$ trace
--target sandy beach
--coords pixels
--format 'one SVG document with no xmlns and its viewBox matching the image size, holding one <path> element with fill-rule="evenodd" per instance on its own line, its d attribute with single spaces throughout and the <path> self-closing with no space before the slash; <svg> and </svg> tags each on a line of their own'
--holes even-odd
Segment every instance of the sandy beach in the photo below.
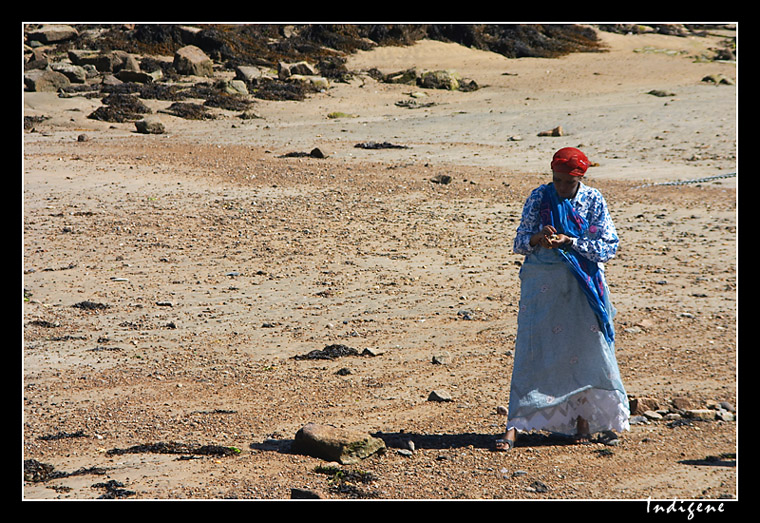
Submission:
<svg viewBox="0 0 760 523">
<path fill-rule="evenodd" d="M 157 112 L 166 134 L 136 134 L 134 123 L 107 123 L 86 118 L 101 102 L 96 98 L 25 91 L 23 114 L 48 118 L 23 134 L 23 194 L 22 419 L 23 457 L 68 473 L 45 481 L 23 481 L 25 500 L 98 499 L 116 481 L 131 499 L 290 499 L 295 488 L 329 499 L 682 499 L 737 500 L 737 419 L 694 420 L 675 415 L 674 399 L 714 413 L 720 403 L 737 406 L 737 85 L 703 82 L 711 74 L 737 81 L 737 63 L 694 59 L 721 42 L 721 35 L 693 37 L 599 33 L 607 50 L 548 59 L 513 58 L 428 39 L 408 47 L 382 47 L 348 56 L 348 70 L 449 69 L 481 86 L 470 93 L 380 83 L 364 73 L 299 101 L 254 101 L 255 119 L 241 120 L 230 111 L 211 121 L 191 121 Z M 618 363 L 630 398 L 650 399 L 660 413 L 632 426 L 615 444 L 575 445 L 539 433 L 525 438 L 510 453 L 494 452 L 491 444 L 504 428 L 495 406 L 507 405 L 519 298 L 518 272 L 522 258 L 511 251 L 524 200 L 533 187 L 548 182 L 551 154 L 564 145 L 582 148 L 593 163 L 584 180 L 604 193 L 621 240 L 619 255 L 606 266 L 616 317 Z M 389 449 L 341 469 L 368 473 L 365 482 L 338 482 L 318 467 L 336 464 L 288 451 L 295 433 L 307 423 L 328 424 L 384 436 Z M 234 456 L 180 456 L 156 452 L 114 453 L 109 451 L 163 442 L 234 447 Z M 293 357 L 337 343 L 376 354 L 319 361 Z M 364 149 L 355 145 L 372 141 L 398 144 L 404 148 Z M 326 157 L 282 158 L 318 147 Z M 431 390 L 447 392 L 451 401 L 429 401 Z M 413 109 L 396 103 L 406 99 L 430 104 Z M 538 136 L 561 125 L 563 136 Z M 451 176 L 451 184 L 432 183 L 439 175 Z M 147 100 L 155 111 L 169 103 Z"/>
</svg>

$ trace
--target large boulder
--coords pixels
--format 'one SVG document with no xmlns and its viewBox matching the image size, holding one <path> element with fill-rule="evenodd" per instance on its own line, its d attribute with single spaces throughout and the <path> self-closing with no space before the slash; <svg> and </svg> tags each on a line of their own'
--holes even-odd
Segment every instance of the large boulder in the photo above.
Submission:
<svg viewBox="0 0 760 523">
<path fill-rule="evenodd" d="M 173 65 L 178 73 L 182 74 L 198 76 L 213 76 L 213 61 L 198 47 L 193 45 L 189 45 L 179 49 L 175 52 Z"/>
<path fill-rule="evenodd" d="M 329 425 L 308 423 L 296 433 L 291 449 L 295 452 L 343 464 L 353 464 L 376 453 L 385 449 L 385 442 L 366 433 L 354 430 L 344 429 Z"/>
<path fill-rule="evenodd" d="M 24 83 L 26 91 L 45 92 L 55 92 L 70 85 L 70 80 L 62 73 L 48 69 L 43 70 L 37 69 L 24 72 Z"/>
<path fill-rule="evenodd" d="M 29 41 L 36 41 L 45 44 L 49 44 L 72 39 L 78 36 L 77 30 L 71 26 L 60 24 L 52 24 L 48 25 L 44 25 L 37 29 L 28 31 L 26 35 Z"/>
</svg>

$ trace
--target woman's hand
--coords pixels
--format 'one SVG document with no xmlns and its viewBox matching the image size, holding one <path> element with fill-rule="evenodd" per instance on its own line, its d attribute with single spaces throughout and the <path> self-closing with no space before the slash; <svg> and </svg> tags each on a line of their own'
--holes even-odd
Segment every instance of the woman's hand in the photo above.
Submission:
<svg viewBox="0 0 760 523">
<path fill-rule="evenodd" d="M 550 225 L 546 225 L 537 233 L 532 236 L 530 242 L 531 246 L 539 245 L 545 248 L 558 248 L 572 242 L 572 238 L 562 234 L 558 234 L 555 228 Z"/>
</svg>

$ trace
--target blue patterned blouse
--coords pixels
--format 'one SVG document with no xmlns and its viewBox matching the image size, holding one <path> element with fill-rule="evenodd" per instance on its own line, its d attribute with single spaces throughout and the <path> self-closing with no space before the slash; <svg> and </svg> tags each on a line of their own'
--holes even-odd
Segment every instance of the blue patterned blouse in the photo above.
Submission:
<svg viewBox="0 0 760 523">
<path fill-rule="evenodd" d="M 587 222 L 589 226 L 586 232 L 579 238 L 573 240 L 573 249 L 586 258 L 592 261 L 604 263 L 613 258 L 616 253 L 619 244 L 619 240 L 605 201 L 600 191 L 580 183 L 575 196 L 571 201 L 574 207 Z M 544 191 L 548 188 L 549 184 L 540 186 L 532 191 L 525 203 L 513 247 L 514 253 L 528 255 L 534 252 L 539 246 L 530 247 L 530 237 L 541 229 L 539 209 Z"/>
</svg>

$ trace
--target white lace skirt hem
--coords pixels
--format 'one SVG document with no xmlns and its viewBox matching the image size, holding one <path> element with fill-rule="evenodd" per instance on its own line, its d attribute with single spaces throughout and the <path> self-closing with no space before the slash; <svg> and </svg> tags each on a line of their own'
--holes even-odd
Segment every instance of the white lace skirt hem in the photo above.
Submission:
<svg viewBox="0 0 760 523">
<path fill-rule="evenodd" d="M 611 430 L 617 432 L 629 430 L 629 419 L 630 413 L 627 400 L 619 392 L 595 389 L 589 389 L 573 396 L 567 401 L 560 405 L 539 410 L 527 416 L 510 419 L 507 424 L 507 430 L 514 428 L 519 432 L 525 432 L 540 430 L 569 435 L 575 435 L 578 416 L 588 421 L 590 432 L 593 433 Z"/>
</svg>

